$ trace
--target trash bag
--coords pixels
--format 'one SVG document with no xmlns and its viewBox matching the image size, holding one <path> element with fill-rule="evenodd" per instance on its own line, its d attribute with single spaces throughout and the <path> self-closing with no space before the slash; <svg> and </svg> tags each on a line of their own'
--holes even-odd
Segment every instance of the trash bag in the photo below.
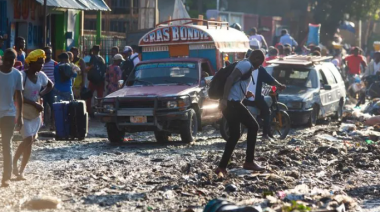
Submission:
<svg viewBox="0 0 380 212">
<path fill-rule="evenodd" d="M 320 38 L 320 29 L 321 25 L 319 24 L 309 24 L 309 31 L 307 45 L 313 44 L 317 46 L 318 44 L 319 46 Z"/>
</svg>

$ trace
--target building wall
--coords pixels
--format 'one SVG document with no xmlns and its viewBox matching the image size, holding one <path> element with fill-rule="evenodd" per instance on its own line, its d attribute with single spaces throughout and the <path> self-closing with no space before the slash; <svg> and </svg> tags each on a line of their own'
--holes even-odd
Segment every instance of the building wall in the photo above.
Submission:
<svg viewBox="0 0 380 212">
<path fill-rule="evenodd" d="M 8 29 L 7 29 L 9 37 L 10 38 L 7 44 L 7 47 L 11 46 L 12 48 L 14 45 L 15 39 L 17 36 L 21 36 L 25 38 L 26 42 L 26 48 L 27 52 L 37 48 L 41 47 L 42 43 L 43 36 L 41 18 L 42 14 L 42 6 L 34 0 L 13 0 L 11 1 L 7 1 L 7 5 Z"/>
</svg>

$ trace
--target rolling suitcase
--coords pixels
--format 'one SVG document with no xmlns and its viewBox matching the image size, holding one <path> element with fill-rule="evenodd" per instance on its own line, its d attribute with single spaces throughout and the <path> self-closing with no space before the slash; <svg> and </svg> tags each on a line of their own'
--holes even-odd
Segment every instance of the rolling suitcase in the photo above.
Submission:
<svg viewBox="0 0 380 212">
<path fill-rule="evenodd" d="M 86 105 L 85 101 L 81 100 L 74 100 L 69 103 L 68 108 L 68 117 L 70 124 L 70 138 L 74 139 L 83 140 L 84 140 L 87 135 L 88 131 L 88 114 L 86 109 Z"/>
<path fill-rule="evenodd" d="M 68 110 L 69 102 L 67 101 L 60 101 L 62 102 L 57 102 L 53 103 L 53 108 L 55 120 L 56 134 L 55 139 L 58 140 L 68 140 L 70 137 L 70 123 L 68 119 Z"/>
</svg>

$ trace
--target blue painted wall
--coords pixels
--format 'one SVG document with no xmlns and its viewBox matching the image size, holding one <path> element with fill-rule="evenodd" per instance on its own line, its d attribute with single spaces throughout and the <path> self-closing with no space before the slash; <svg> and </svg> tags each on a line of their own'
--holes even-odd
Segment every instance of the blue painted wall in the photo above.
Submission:
<svg viewBox="0 0 380 212">
<path fill-rule="evenodd" d="M 142 55 L 142 60 L 144 61 L 149 60 L 162 59 L 166 58 L 170 58 L 169 52 L 167 51 L 162 51 L 160 52 L 143 52 Z"/>
<path fill-rule="evenodd" d="M 217 71 L 216 64 L 216 50 L 214 49 L 207 49 L 203 50 L 190 50 L 190 57 L 199 58 L 207 58 L 210 62 L 215 71 L 216 69 Z"/>
<path fill-rule="evenodd" d="M 207 58 L 210 62 L 215 71 L 216 69 L 216 50 L 214 49 L 207 49 L 205 50 L 190 50 L 190 54 L 189 57 L 194 58 Z M 162 51 L 160 52 L 144 52 L 142 53 L 142 57 L 143 61 L 149 60 L 162 59 L 166 58 L 170 58 L 169 52 L 167 51 Z"/>
</svg>

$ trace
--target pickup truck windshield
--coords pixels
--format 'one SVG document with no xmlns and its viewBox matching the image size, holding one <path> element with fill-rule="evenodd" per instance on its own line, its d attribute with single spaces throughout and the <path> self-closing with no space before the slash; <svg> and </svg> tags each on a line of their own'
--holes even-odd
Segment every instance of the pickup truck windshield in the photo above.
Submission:
<svg viewBox="0 0 380 212">
<path fill-rule="evenodd" d="M 313 86 L 309 76 L 310 74 L 310 69 L 299 67 L 284 67 L 278 66 L 280 67 L 272 67 L 270 68 L 274 69 L 267 72 L 272 73 L 272 76 L 280 82 L 288 86 L 292 86 L 306 88 L 312 88 Z"/>
<path fill-rule="evenodd" d="M 198 84 L 199 80 L 199 74 L 198 67 L 196 63 L 188 62 L 164 62 L 162 63 L 157 63 L 141 64 L 137 66 L 128 81 L 131 81 L 133 85 L 151 85 L 166 84 L 187 85 L 191 85 Z"/>
</svg>

